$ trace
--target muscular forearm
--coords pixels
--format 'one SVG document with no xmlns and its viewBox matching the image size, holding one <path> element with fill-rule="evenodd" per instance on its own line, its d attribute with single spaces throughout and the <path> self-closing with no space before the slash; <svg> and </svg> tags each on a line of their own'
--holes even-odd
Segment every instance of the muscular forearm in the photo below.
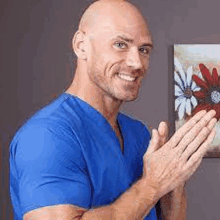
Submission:
<svg viewBox="0 0 220 220">
<path fill-rule="evenodd" d="M 186 191 L 184 185 L 180 185 L 173 191 L 164 196 L 160 199 L 161 208 L 162 218 L 164 220 L 185 220 L 186 218 Z"/>
<path fill-rule="evenodd" d="M 124 193 L 112 204 L 104 207 L 98 208 L 85 212 L 81 219 L 83 220 L 92 219 L 97 220 L 95 219 L 113 220 L 111 219 L 119 220 L 123 220 L 125 219 L 130 220 L 137 219 L 142 219 L 149 213 L 151 209 L 156 203 L 158 199 L 156 195 L 156 192 L 152 191 L 154 190 L 147 185 L 146 185 L 144 181 L 140 180 L 139 180 L 128 190 Z"/>
</svg>

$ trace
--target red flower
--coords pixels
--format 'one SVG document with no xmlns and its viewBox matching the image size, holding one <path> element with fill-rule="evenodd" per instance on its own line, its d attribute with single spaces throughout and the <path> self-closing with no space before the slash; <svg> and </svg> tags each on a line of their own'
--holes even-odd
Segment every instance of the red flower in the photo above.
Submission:
<svg viewBox="0 0 220 220">
<path fill-rule="evenodd" d="M 194 73 L 192 77 L 195 82 L 201 89 L 200 91 L 193 92 L 194 96 L 198 99 L 198 103 L 199 103 L 193 111 L 193 115 L 200 111 L 201 110 L 205 110 L 210 111 L 208 110 L 214 109 L 216 112 L 216 116 L 215 116 L 218 120 L 220 117 L 220 78 L 216 69 L 217 68 L 213 68 L 212 73 L 212 75 L 210 72 L 204 64 L 199 64 L 199 67 L 201 72 L 204 79 L 204 80 L 201 79 L 196 75 Z"/>
</svg>

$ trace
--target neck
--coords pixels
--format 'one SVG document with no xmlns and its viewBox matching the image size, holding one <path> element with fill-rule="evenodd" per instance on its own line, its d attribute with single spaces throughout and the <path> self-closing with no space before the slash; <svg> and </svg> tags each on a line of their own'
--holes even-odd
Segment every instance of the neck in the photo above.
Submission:
<svg viewBox="0 0 220 220">
<path fill-rule="evenodd" d="M 117 124 L 117 116 L 122 102 L 121 100 L 117 100 L 104 93 L 101 88 L 99 88 L 95 85 L 91 83 L 87 76 L 87 75 L 82 72 L 77 68 L 73 81 L 67 92 L 68 93 L 76 96 L 83 100 L 92 106 L 98 111 L 109 121 L 110 125 L 114 128 Z"/>
</svg>

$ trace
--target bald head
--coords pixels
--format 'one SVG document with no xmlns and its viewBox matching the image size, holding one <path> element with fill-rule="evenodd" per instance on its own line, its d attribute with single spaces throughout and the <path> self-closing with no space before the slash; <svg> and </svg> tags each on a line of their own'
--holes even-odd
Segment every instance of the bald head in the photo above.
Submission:
<svg viewBox="0 0 220 220">
<path fill-rule="evenodd" d="M 135 6 L 128 2 L 123 0 L 99 0 L 90 5 L 84 13 L 80 21 L 79 26 L 79 30 L 93 35 L 101 30 L 104 31 L 109 29 L 109 27 L 116 23 L 119 28 L 121 27 L 128 24 L 130 21 L 130 25 L 136 24 L 147 27 L 147 22 L 141 14 L 141 13 Z"/>
<path fill-rule="evenodd" d="M 129 101 L 133 100 L 137 97 L 141 82 L 149 65 L 149 58 L 150 52 L 153 46 L 151 35 L 148 28 L 147 23 L 138 9 L 133 5 L 127 1 L 111 0 L 101 0 L 95 2 L 89 6 L 81 18 L 78 31 L 75 34 L 72 41 L 73 49 L 78 58 L 76 72 L 72 87 L 76 94 L 81 94 L 86 99 L 99 97 L 98 102 L 103 99 L 115 101 Z"/>
</svg>

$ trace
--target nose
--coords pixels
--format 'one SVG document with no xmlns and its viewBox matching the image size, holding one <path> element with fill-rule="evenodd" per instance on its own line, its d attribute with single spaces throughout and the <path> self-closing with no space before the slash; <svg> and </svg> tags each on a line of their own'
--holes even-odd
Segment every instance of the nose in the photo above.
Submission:
<svg viewBox="0 0 220 220">
<path fill-rule="evenodd" d="M 138 49 L 134 48 L 132 48 L 129 52 L 127 56 L 126 62 L 127 66 L 132 68 L 135 69 L 141 69 L 143 66 L 142 62 L 140 58 L 140 55 Z"/>
</svg>

